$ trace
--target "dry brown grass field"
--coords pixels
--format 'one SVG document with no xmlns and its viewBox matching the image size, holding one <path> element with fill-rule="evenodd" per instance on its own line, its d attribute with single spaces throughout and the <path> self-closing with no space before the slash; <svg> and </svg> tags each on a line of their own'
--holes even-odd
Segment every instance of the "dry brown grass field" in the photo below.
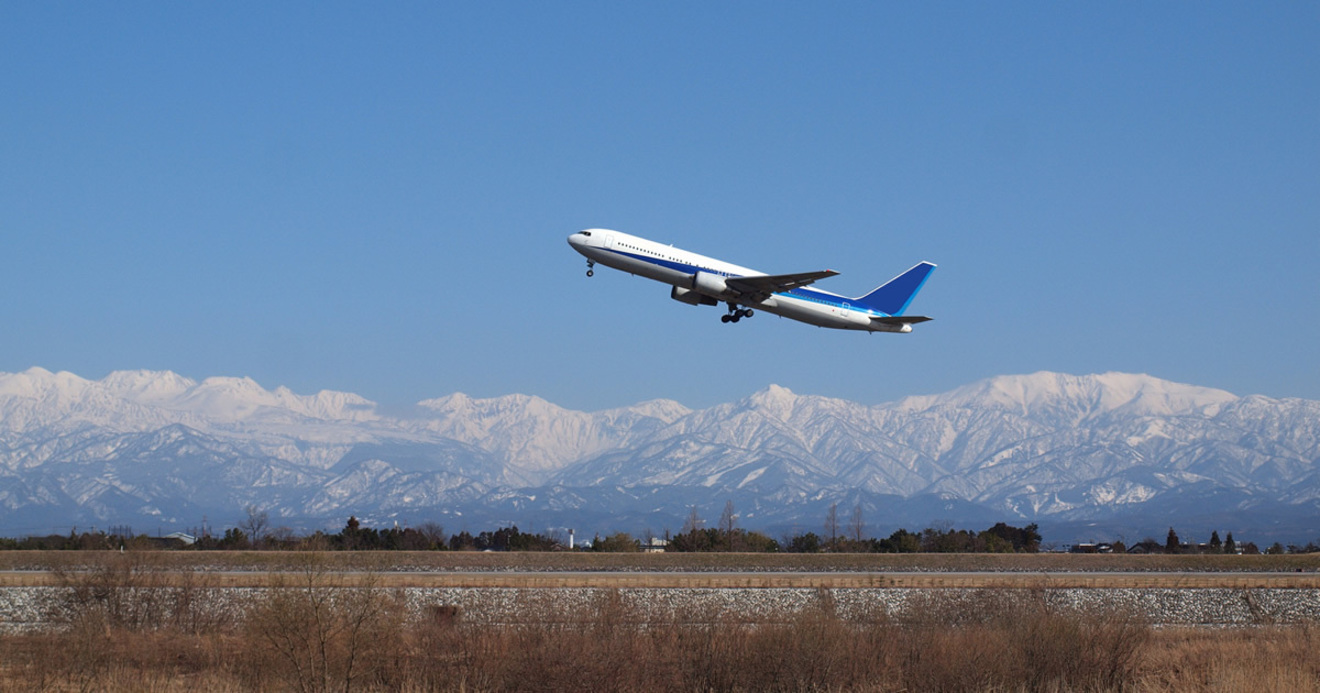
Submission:
<svg viewBox="0 0 1320 693">
<path fill-rule="evenodd" d="M 692 588 L 723 589 L 800 588 L 925 588 L 998 589 L 1088 588 L 1105 589 L 1194 588 L 1256 589 L 1261 588 L 1299 588 L 1320 589 L 1320 573 L 1151 572 L 1145 573 L 908 573 L 833 572 L 823 573 L 715 572 L 406 572 L 355 571 L 338 573 L 330 579 L 336 587 L 357 587 L 366 582 L 384 588 Z M 286 579 L 287 569 L 228 572 L 190 570 L 176 567 L 153 568 L 160 586 L 185 585 L 204 579 L 207 586 L 221 588 L 256 588 L 277 586 Z M 68 574 L 95 570 L 88 565 L 52 571 L 0 572 L 0 587 L 62 586 Z"/>
<path fill-rule="evenodd" d="M 471 621 L 445 608 L 409 610 L 402 595 L 367 573 L 346 590 L 343 577 L 318 556 L 305 556 L 299 570 L 275 574 L 277 589 L 252 593 L 238 609 L 218 612 L 191 598 L 194 586 L 159 582 L 161 576 L 185 572 L 152 570 L 132 556 L 108 560 L 99 570 L 58 573 L 70 589 L 57 606 L 60 628 L 43 632 L 0 636 L 0 690 L 105 691 L 855 691 L 1320 691 L 1320 631 L 1311 625 L 1218 629 L 1156 629 L 1131 612 L 1059 609 L 1031 590 L 932 591 L 919 608 L 898 619 L 872 614 L 838 615 L 828 599 L 782 623 L 749 623 L 733 617 L 689 612 L 661 621 L 644 619 L 609 589 L 586 608 L 566 610 L 553 599 L 528 599 L 522 619 L 496 624 Z"/>
</svg>

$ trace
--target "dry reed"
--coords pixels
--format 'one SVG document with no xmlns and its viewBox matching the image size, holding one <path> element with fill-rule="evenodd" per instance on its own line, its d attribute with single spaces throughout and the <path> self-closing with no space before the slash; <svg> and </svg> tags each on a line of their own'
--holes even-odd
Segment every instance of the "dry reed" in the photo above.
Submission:
<svg viewBox="0 0 1320 693">
<path fill-rule="evenodd" d="M 159 565 L 132 557 L 88 574 L 67 574 L 68 598 L 51 607 L 64 616 L 60 630 L 0 636 L 0 689 L 94 691 L 288 690 L 299 691 L 1066 691 L 1320 691 L 1320 636 L 1308 625 L 1215 630 L 1152 629 L 1131 614 L 1059 608 L 1033 590 L 932 591 L 902 618 L 836 613 L 827 589 L 821 591 L 815 605 L 780 623 L 754 623 L 719 613 L 646 614 L 632 607 L 617 591 L 602 590 L 588 609 L 566 609 L 548 594 L 528 596 L 515 623 L 485 623 L 438 603 L 411 610 L 398 592 L 364 583 L 345 588 L 323 561 L 311 556 L 277 588 L 251 592 L 238 611 L 212 613 L 205 579 L 191 585 L 159 584 Z"/>
</svg>

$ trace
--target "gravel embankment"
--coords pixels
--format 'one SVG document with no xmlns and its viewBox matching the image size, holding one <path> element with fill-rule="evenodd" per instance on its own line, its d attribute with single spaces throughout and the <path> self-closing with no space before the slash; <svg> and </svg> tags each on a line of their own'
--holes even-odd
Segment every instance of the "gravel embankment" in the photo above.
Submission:
<svg viewBox="0 0 1320 693">
<path fill-rule="evenodd" d="M 845 618 L 882 617 L 903 620 L 920 620 L 930 613 L 962 609 L 972 619 L 978 609 L 1012 609 L 1016 600 L 1040 600 L 1064 610 L 1102 609 L 1135 615 L 1157 626 L 1238 626 L 1310 622 L 1320 622 L 1320 589 L 1150 588 L 1111 589 L 1067 588 L 983 590 L 900 588 L 574 588 L 400 587 L 410 609 L 420 615 L 438 608 L 468 621 L 504 624 L 595 615 L 604 605 L 615 601 L 629 618 L 644 621 L 678 619 L 695 623 L 730 618 L 754 622 L 782 622 L 823 607 Z M 0 587 L 0 631 L 13 632 L 55 627 L 62 621 L 70 591 L 61 587 Z M 238 616 L 246 602 L 262 592 L 262 588 L 202 588 L 191 593 L 190 607 L 211 614 Z"/>
</svg>

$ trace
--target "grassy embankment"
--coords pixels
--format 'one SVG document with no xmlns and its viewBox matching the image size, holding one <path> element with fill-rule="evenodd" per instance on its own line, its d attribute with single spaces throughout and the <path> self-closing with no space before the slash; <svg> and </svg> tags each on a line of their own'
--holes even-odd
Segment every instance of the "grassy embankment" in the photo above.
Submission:
<svg viewBox="0 0 1320 693">
<path fill-rule="evenodd" d="M 410 609 L 400 592 L 383 587 L 372 572 L 355 578 L 360 589 L 344 589 L 325 555 L 289 556 L 295 571 L 271 573 L 281 589 L 254 592 L 223 610 L 199 597 L 219 575 L 158 569 L 140 556 L 110 557 L 97 570 L 56 573 L 69 590 L 49 608 L 64 627 L 43 633 L 0 636 L 0 689 L 141 691 L 340 690 L 458 691 L 565 690 L 622 691 L 1111 691 L 1320 691 L 1320 631 L 1310 625 L 1232 629 L 1152 629 L 1139 614 L 1055 607 L 1036 590 L 933 591 L 905 615 L 838 614 L 826 590 L 811 607 L 784 623 L 746 623 L 733 614 L 681 613 L 664 620 L 645 618 L 609 589 L 587 606 L 565 607 L 552 597 L 527 599 L 517 623 L 483 624 L 448 608 Z M 160 580 L 165 575 L 192 575 L 196 582 L 185 585 Z"/>
</svg>

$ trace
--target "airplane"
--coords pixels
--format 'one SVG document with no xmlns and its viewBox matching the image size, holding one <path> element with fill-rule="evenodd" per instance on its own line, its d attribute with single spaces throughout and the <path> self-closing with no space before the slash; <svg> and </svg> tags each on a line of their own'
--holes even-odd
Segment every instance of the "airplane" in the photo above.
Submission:
<svg viewBox="0 0 1320 693">
<path fill-rule="evenodd" d="M 593 276 L 596 263 L 672 285 L 670 298 L 694 306 L 727 304 L 728 312 L 720 317 L 723 323 L 737 323 L 740 319 L 752 317 L 755 309 L 821 327 L 875 332 L 910 333 L 914 325 L 933 318 L 902 314 L 936 266 L 923 261 L 862 297 L 851 298 L 809 287 L 815 281 L 838 275 L 833 269 L 791 274 L 770 275 L 618 231 L 593 228 L 571 234 L 567 240 L 572 248 L 587 258 L 587 277 Z"/>
</svg>

